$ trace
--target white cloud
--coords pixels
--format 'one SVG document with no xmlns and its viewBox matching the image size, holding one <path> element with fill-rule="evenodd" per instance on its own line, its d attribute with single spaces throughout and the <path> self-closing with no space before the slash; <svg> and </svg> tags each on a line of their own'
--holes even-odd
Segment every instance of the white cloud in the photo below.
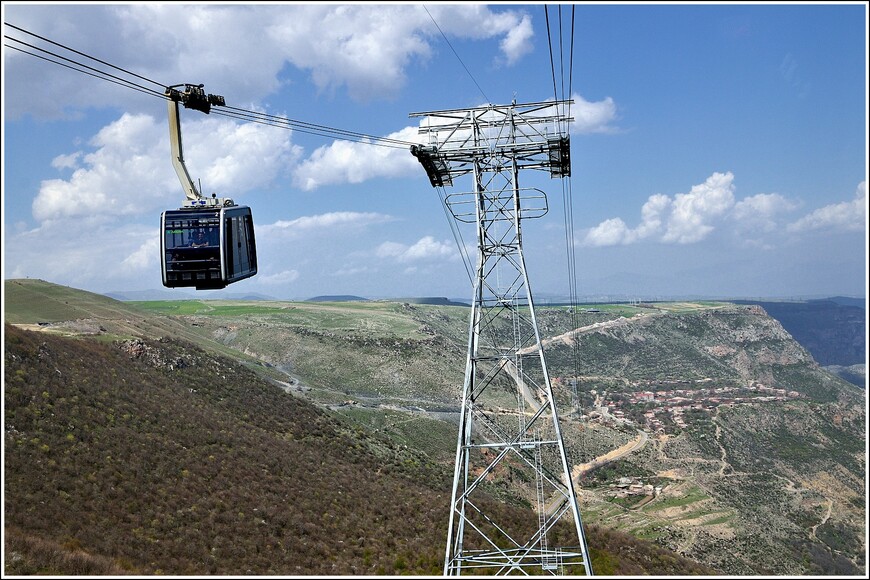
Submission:
<svg viewBox="0 0 870 580">
<path fill-rule="evenodd" d="M 131 279 L 144 280 L 151 279 L 160 285 L 159 252 L 156 247 L 159 241 L 157 225 L 126 224 L 117 226 L 103 224 L 84 227 L 80 221 L 73 223 L 63 220 L 43 223 L 40 227 L 18 235 L 5 237 L 5 268 L 17 277 L 37 278 L 75 287 L 92 289 L 96 284 L 103 291 L 119 289 L 115 285 L 127 284 Z"/>
<path fill-rule="evenodd" d="M 713 173 L 703 184 L 693 186 L 689 193 L 676 194 L 672 198 L 662 194 L 651 195 L 641 209 L 641 223 L 632 229 L 619 217 L 607 219 L 587 231 L 581 244 L 596 247 L 633 244 L 645 239 L 666 243 L 691 244 L 705 240 L 716 228 L 728 225 L 741 245 L 769 249 L 773 247 L 771 240 L 785 232 L 798 233 L 816 230 L 847 231 L 861 231 L 866 228 L 867 216 L 866 182 L 861 182 L 857 188 L 854 200 L 827 205 L 785 226 L 786 217 L 799 208 L 800 204 L 778 193 L 761 193 L 735 201 L 734 194 L 733 173 Z"/>
<path fill-rule="evenodd" d="M 788 225 L 788 231 L 796 233 L 817 230 L 860 231 L 866 228 L 867 218 L 867 190 L 866 181 L 862 181 L 858 186 L 853 200 L 829 205 L 818 209 L 798 220 Z"/>
<path fill-rule="evenodd" d="M 583 245 L 596 246 L 627 245 L 648 238 L 667 243 L 689 244 L 702 240 L 713 231 L 716 219 L 720 218 L 734 205 L 733 188 L 733 174 L 729 173 L 714 173 L 702 184 L 693 186 L 688 194 L 676 194 L 673 199 L 663 194 L 657 194 L 650 196 L 641 209 L 641 223 L 634 229 L 628 227 L 621 218 L 611 218 L 590 229 L 584 238 Z"/>
<path fill-rule="evenodd" d="M 125 114 L 102 129 L 89 141 L 90 151 L 78 151 L 55 158 L 54 165 L 59 168 L 77 167 L 69 178 L 50 179 L 42 182 L 32 206 L 34 219 L 41 221 L 69 218 L 85 218 L 96 221 L 151 212 L 163 205 L 178 206 L 185 196 L 172 166 L 168 130 L 165 120 L 157 121 L 152 116 Z M 251 190 L 266 187 L 290 165 L 299 151 L 289 143 L 289 134 L 264 125 L 240 124 L 220 118 L 208 118 L 200 120 L 183 121 L 183 140 L 185 163 L 195 183 L 201 182 L 204 196 L 215 190 L 219 196 L 234 198 Z"/>
<path fill-rule="evenodd" d="M 616 105 L 611 97 L 606 97 L 603 101 L 591 102 L 586 100 L 578 94 L 573 94 L 574 103 L 570 111 L 575 120 L 571 127 L 572 134 L 612 133 L 617 130 L 613 123 L 618 119 Z"/>
<path fill-rule="evenodd" d="M 663 221 L 667 219 L 667 215 L 673 206 L 673 202 L 668 196 L 661 194 L 655 194 L 650 197 L 641 209 L 641 223 L 635 231 L 636 237 L 642 239 L 657 234 L 662 228 Z"/>
<path fill-rule="evenodd" d="M 606 220 L 588 232 L 584 241 L 584 245 L 597 246 L 628 245 L 657 234 L 662 230 L 663 220 L 667 219 L 667 215 L 673 204 L 668 196 L 661 194 L 655 194 L 648 199 L 641 209 L 641 223 L 636 229 L 629 228 L 621 218 L 613 218 Z"/>
<path fill-rule="evenodd" d="M 274 274 L 268 275 L 258 274 L 259 282 L 265 285 L 280 285 L 292 283 L 298 279 L 300 275 L 297 270 L 293 269 L 294 270 L 285 270 Z"/>
<path fill-rule="evenodd" d="M 733 175 L 729 172 L 724 174 L 720 173 L 715 173 L 706 180 L 704 184 L 694 185 L 689 194 L 676 194 L 673 203 L 673 207 L 667 223 L 666 230 L 662 238 L 663 242 L 690 243 L 697 242 L 705 238 L 714 228 L 711 222 L 722 215 L 734 205 L 733 186 Z"/>
<path fill-rule="evenodd" d="M 587 233 L 584 239 L 584 245 L 593 246 L 611 246 L 631 243 L 637 240 L 636 234 L 625 223 L 621 218 L 610 218 L 591 228 Z"/>
<path fill-rule="evenodd" d="M 155 229 L 155 235 L 149 238 L 125 258 L 121 262 L 121 267 L 131 274 L 137 274 L 145 271 L 149 268 L 158 264 L 160 257 L 160 240 Z"/>
<path fill-rule="evenodd" d="M 431 236 L 425 236 L 419 240 L 414 244 L 409 246 L 394 242 L 383 242 L 376 250 L 376 256 L 383 258 L 393 258 L 400 263 L 421 261 L 437 259 L 458 257 L 455 247 L 447 241 L 441 242 L 437 241 Z"/>
<path fill-rule="evenodd" d="M 279 90 L 287 64 L 307 73 L 322 93 L 330 93 L 344 87 L 353 99 L 361 101 L 390 97 L 405 87 L 409 66 L 423 66 L 436 49 L 443 50 L 444 40 L 432 20 L 443 24 L 453 38 L 480 40 L 500 37 L 500 60 L 512 65 L 531 50 L 531 18 L 519 9 L 470 4 L 430 5 L 428 15 L 421 5 L 405 4 L 202 4 L 141 3 L 129 5 L 4 5 L 6 21 L 152 79 L 169 79 L 163 82 L 204 82 L 208 91 L 226 96 L 230 105 L 260 101 Z M 154 102 L 142 94 L 131 96 L 129 90 L 110 83 L 101 83 L 102 90 L 94 90 L 94 79 L 83 74 L 58 72 L 57 65 L 34 65 L 34 57 L 12 50 L 3 52 L 7 78 L 17 79 L 6 87 L 5 114 L 15 118 L 27 113 L 47 118 L 68 115 L 69 108 L 111 106 L 139 99 L 139 103 Z M 27 42 L 35 39 L 10 28 L 9 35 Z M 136 79 L 149 90 L 156 90 L 150 83 Z M 198 78 L 189 79 L 190 71 L 196 69 Z M 51 97 L 63 93 L 63 100 Z"/>
<path fill-rule="evenodd" d="M 384 177 L 390 178 L 422 174 L 418 161 L 411 155 L 409 147 L 395 147 L 345 141 L 336 141 L 331 144 L 320 147 L 296 167 L 293 173 L 293 180 L 295 185 L 305 190 L 313 190 L 322 186 L 343 183 L 360 183 L 373 178 Z M 408 142 L 421 142 L 417 127 L 409 127 L 386 136 L 385 138 Z"/>
<path fill-rule="evenodd" d="M 532 39 L 534 35 L 531 19 L 528 15 L 524 15 L 518 24 L 509 29 L 500 44 L 500 47 L 506 58 L 509 66 L 515 63 L 532 50 Z"/>
<path fill-rule="evenodd" d="M 264 236 L 283 234 L 288 235 L 308 235 L 322 231 L 333 231 L 337 228 L 362 228 L 374 225 L 379 225 L 394 220 L 392 216 L 374 212 L 331 212 L 323 214 L 302 217 L 291 220 L 280 220 L 270 224 L 266 224 L 257 228 L 258 232 Z"/>
<path fill-rule="evenodd" d="M 116 214 L 130 215 L 141 211 L 142 201 L 155 191 L 165 188 L 165 179 L 155 183 L 155 176 L 165 175 L 172 169 L 169 162 L 168 135 L 165 141 L 163 168 L 158 161 L 160 138 L 153 119 L 149 116 L 124 114 L 118 120 L 103 128 L 89 143 L 96 149 L 89 153 L 79 151 L 63 156 L 64 161 L 55 160 L 55 166 L 68 166 L 71 159 L 81 159 L 81 166 L 67 179 L 52 179 L 43 181 L 32 206 L 33 216 L 40 221 L 81 216 L 95 217 Z"/>
<path fill-rule="evenodd" d="M 745 198 L 734 204 L 730 217 L 736 222 L 738 229 L 763 233 L 772 232 L 778 228 L 780 215 L 796 210 L 798 204 L 777 193 L 766 194 L 762 193 Z"/>
<path fill-rule="evenodd" d="M 73 169 L 77 167 L 79 159 L 83 153 L 80 152 L 76 152 L 68 155 L 61 155 L 52 160 L 51 166 L 57 169 Z"/>
</svg>

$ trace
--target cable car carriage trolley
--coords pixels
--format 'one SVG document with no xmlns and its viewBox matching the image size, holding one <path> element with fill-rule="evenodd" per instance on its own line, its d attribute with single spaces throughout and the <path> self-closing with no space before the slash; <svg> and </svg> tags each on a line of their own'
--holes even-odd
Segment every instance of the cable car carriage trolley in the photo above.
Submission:
<svg viewBox="0 0 870 580">
<path fill-rule="evenodd" d="M 187 196 L 181 208 L 162 212 L 160 220 L 161 236 L 162 278 L 165 287 L 194 287 L 198 290 L 223 288 L 232 283 L 254 276 L 258 272 L 253 218 L 249 207 L 237 205 L 230 198 L 203 197 L 195 186 L 184 164 L 178 103 L 209 114 L 211 105 L 225 105 L 223 97 L 204 93 L 201 86 L 186 84 L 184 93 L 177 90 L 178 85 L 166 88 L 173 165 Z"/>
</svg>

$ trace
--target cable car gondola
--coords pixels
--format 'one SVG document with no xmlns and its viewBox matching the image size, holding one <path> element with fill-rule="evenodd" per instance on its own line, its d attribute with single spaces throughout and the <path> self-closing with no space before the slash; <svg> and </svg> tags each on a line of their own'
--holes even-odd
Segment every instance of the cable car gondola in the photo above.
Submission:
<svg viewBox="0 0 870 580">
<path fill-rule="evenodd" d="M 249 207 L 236 205 L 204 205 L 164 211 L 161 216 L 161 253 L 163 257 L 162 279 L 165 287 L 194 287 L 199 290 L 224 288 L 229 284 L 254 276 L 257 272 L 257 261 L 253 218 Z"/>
<path fill-rule="evenodd" d="M 212 105 L 225 105 L 223 97 L 204 93 L 201 86 L 187 84 L 183 93 L 172 87 L 167 88 L 170 135 L 173 165 L 187 196 L 182 208 L 162 212 L 160 220 L 161 235 L 160 242 L 163 285 L 167 287 L 194 287 L 198 290 L 223 288 L 232 283 L 254 276 L 257 272 L 257 260 L 253 219 L 250 207 L 237 205 L 229 198 L 204 198 L 197 189 L 188 173 L 183 159 L 180 120 L 178 104 L 208 113 Z"/>
</svg>

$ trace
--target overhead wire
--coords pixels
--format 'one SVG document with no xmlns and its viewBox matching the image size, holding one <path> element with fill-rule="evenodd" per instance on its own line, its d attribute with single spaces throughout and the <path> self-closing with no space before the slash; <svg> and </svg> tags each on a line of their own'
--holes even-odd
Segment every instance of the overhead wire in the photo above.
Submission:
<svg viewBox="0 0 870 580">
<path fill-rule="evenodd" d="M 227 106 L 213 107 L 210 112 L 216 115 L 254 123 L 261 124 L 294 131 L 300 133 L 369 145 L 393 148 L 407 149 L 416 143 L 369 135 L 304 122 L 280 116 L 274 115 Z"/>
<path fill-rule="evenodd" d="M 570 174 L 562 181 L 563 215 L 564 221 L 570 320 L 570 330 L 576 333 L 579 326 L 576 259 L 574 229 L 572 178 Z M 545 4 L 544 9 L 547 26 L 548 44 L 550 48 L 550 61 L 555 101 L 569 101 L 568 118 L 570 118 L 570 99 L 573 88 L 573 75 L 574 27 L 575 11 L 572 5 L 568 76 L 568 93 L 565 95 L 565 66 L 563 27 L 563 18 L 560 5 L 558 9 L 558 34 L 560 83 L 562 91 L 561 98 L 557 89 L 556 64 L 553 49 L 553 33 L 550 25 L 548 8 Z M 577 388 L 580 371 L 580 349 L 578 337 L 575 335 L 572 345 L 573 376 L 572 381 L 572 396 L 575 409 L 579 414 L 582 405 Z"/>
<path fill-rule="evenodd" d="M 447 202 L 446 193 L 442 185 L 437 188 L 440 202 L 446 218 L 457 246 L 470 283 L 473 288 L 475 281 L 475 276 L 473 272 L 473 267 L 461 230 L 456 222 Z M 490 100 L 447 37 L 427 7 L 424 5 L 422 6 L 442 37 L 487 103 L 491 103 Z"/>
<path fill-rule="evenodd" d="M 106 62 L 54 41 L 4 21 L 4 25 L 54 45 L 104 65 L 125 73 L 129 75 L 154 84 L 160 86 L 166 86 L 148 78 L 126 70 Z M 5 34 L 4 37 L 9 38 Z"/>
<path fill-rule="evenodd" d="M 446 198 L 446 192 L 443 186 L 436 187 L 438 193 L 440 202 L 451 230 L 454 240 L 457 245 L 459 252 L 471 286 L 473 287 L 474 283 L 474 277 L 472 263 L 461 230 L 458 226 L 457 221 L 453 217 L 448 205 Z"/>
<path fill-rule="evenodd" d="M 94 77 L 131 89 L 159 97 L 165 98 L 163 94 L 152 89 L 148 89 L 143 86 L 117 76 L 65 57 L 58 54 L 16 38 L 4 34 L 3 38 L 43 53 L 65 61 L 69 64 L 38 54 L 10 44 L 2 45 L 8 48 L 70 69 Z M 69 48 L 63 47 L 67 50 L 81 54 Z M 63 46 L 53 41 L 52 44 Z"/>
<path fill-rule="evenodd" d="M 480 86 L 476 79 L 465 64 L 439 25 L 426 6 L 422 4 L 422 6 L 443 38 L 475 85 L 483 96 L 487 103 L 492 103 Z"/>
<path fill-rule="evenodd" d="M 13 37 L 4 34 L 4 39 L 54 57 L 53 59 L 23 49 L 18 46 L 4 42 L 4 46 L 93 77 L 163 99 L 169 99 L 164 90 L 170 85 L 158 82 L 29 31 L 4 21 L 9 27 L 80 56 L 135 78 L 140 79 L 161 87 L 160 91 L 148 88 L 138 83 L 118 76 Z M 210 110 L 217 115 L 296 131 L 300 133 L 376 146 L 406 149 L 418 143 L 366 134 L 288 118 L 229 106 L 215 106 Z"/>
</svg>

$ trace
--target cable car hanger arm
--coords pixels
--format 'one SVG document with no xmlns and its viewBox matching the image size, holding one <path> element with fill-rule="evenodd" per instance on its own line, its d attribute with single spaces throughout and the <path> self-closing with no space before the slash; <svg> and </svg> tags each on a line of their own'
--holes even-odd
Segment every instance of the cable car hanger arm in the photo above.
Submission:
<svg viewBox="0 0 870 580">
<path fill-rule="evenodd" d="M 213 202 L 203 197 L 191 178 L 184 162 L 179 103 L 183 104 L 186 108 L 191 108 L 208 114 L 212 105 L 222 106 L 226 103 L 222 96 L 210 94 L 206 95 L 202 85 L 183 84 L 166 87 L 167 102 L 172 163 L 186 196 L 186 206 L 198 206 L 217 203 L 219 205 L 234 205 L 233 200 L 222 198 Z M 180 92 L 176 87 L 185 86 L 185 92 Z"/>
</svg>

